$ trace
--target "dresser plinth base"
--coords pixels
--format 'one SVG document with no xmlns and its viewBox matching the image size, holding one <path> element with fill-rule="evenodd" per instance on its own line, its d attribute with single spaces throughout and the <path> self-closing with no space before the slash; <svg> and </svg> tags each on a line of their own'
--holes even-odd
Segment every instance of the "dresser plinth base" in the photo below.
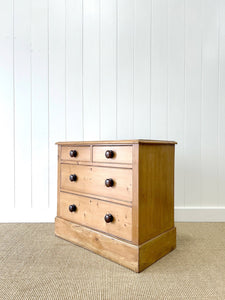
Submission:
<svg viewBox="0 0 225 300">
<path fill-rule="evenodd" d="M 55 234 L 60 237 L 86 249 L 93 251 L 93 252 L 113 261 L 136 272 L 140 272 L 171 251 L 176 248 L 176 229 L 173 228 L 146 242 L 141 245 L 137 246 L 116 238 L 104 234 L 80 225 L 70 222 L 56 216 L 55 221 Z"/>
</svg>

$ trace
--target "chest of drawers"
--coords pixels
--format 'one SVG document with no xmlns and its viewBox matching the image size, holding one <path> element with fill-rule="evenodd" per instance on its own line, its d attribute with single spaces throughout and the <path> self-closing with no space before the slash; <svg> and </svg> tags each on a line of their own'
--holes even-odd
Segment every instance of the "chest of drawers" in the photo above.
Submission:
<svg viewBox="0 0 225 300">
<path fill-rule="evenodd" d="M 77 142 L 58 142 L 58 187 L 57 216 L 55 220 L 55 234 L 60 237 L 92 251 L 122 265 L 131 269 L 136 272 L 140 272 L 176 247 L 176 230 L 174 226 L 174 154 L 175 142 L 169 141 L 135 140 L 123 141 Z"/>
</svg>

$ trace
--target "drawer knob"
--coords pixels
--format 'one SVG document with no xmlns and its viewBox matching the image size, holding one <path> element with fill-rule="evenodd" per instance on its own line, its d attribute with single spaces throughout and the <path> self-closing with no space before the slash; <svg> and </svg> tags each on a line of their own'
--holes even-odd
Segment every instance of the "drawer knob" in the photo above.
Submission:
<svg viewBox="0 0 225 300">
<path fill-rule="evenodd" d="M 114 184 L 114 182 L 112 178 L 108 178 L 110 179 L 106 179 L 105 182 L 106 187 L 112 187 Z"/>
<path fill-rule="evenodd" d="M 73 157 L 77 157 L 77 151 L 75 150 L 71 150 L 70 152 L 70 156 Z"/>
<path fill-rule="evenodd" d="M 69 205 L 69 211 L 71 212 L 75 212 L 77 208 L 76 205 L 72 204 L 73 205 Z"/>
<path fill-rule="evenodd" d="M 113 158 L 114 156 L 114 152 L 111 150 L 107 150 L 105 153 L 105 157 L 108 159 L 109 158 Z"/>
<path fill-rule="evenodd" d="M 104 218 L 106 223 L 109 223 L 113 221 L 113 216 L 110 214 L 106 214 Z"/>
<path fill-rule="evenodd" d="M 76 174 L 71 174 L 69 178 L 71 182 L 76 181 L 77 181 L 77 177 Z"/>
</svg>

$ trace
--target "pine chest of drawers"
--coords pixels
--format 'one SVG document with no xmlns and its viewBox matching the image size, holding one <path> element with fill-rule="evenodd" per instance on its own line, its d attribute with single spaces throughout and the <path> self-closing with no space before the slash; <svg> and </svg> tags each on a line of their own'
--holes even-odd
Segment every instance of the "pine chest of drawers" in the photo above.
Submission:
<svg viewBox="0 0 225 300">
<path fill-rule="evenodd" d="M 92 251 L 135 271 L 140 272 L 176 247 L 176 230 L 174 226 L 174 154 L 175 142 L 165 141 L 137 140 L 123 141 L 77 142 L 58 142 L 58 191 L 57 214 L 55 221 L 55 234 L 60 237 Z"/>
</svg>

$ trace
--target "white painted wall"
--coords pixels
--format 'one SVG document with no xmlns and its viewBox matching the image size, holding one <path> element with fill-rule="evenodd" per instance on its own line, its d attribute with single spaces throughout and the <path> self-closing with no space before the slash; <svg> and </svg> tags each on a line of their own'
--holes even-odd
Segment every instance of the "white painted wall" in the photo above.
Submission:
<svg viewBox="0 0 225 300">
<path fill-rule="evenodd" d="M 1 140 L 0 155 L 1 159 L 0 184 L 1 193 L 0 202 L 0 222 L 21 221 L 53 221 L 56 214 L 56 188 L 57 154 L 56 141 L 75 140 L 127 139 L 136 138 L 177 140 L 175 191 L 176 220 L 225 221 L 225 0 L 219 0 L 34 0 L 0 0 L 0 135 Z"/>
</svg>

